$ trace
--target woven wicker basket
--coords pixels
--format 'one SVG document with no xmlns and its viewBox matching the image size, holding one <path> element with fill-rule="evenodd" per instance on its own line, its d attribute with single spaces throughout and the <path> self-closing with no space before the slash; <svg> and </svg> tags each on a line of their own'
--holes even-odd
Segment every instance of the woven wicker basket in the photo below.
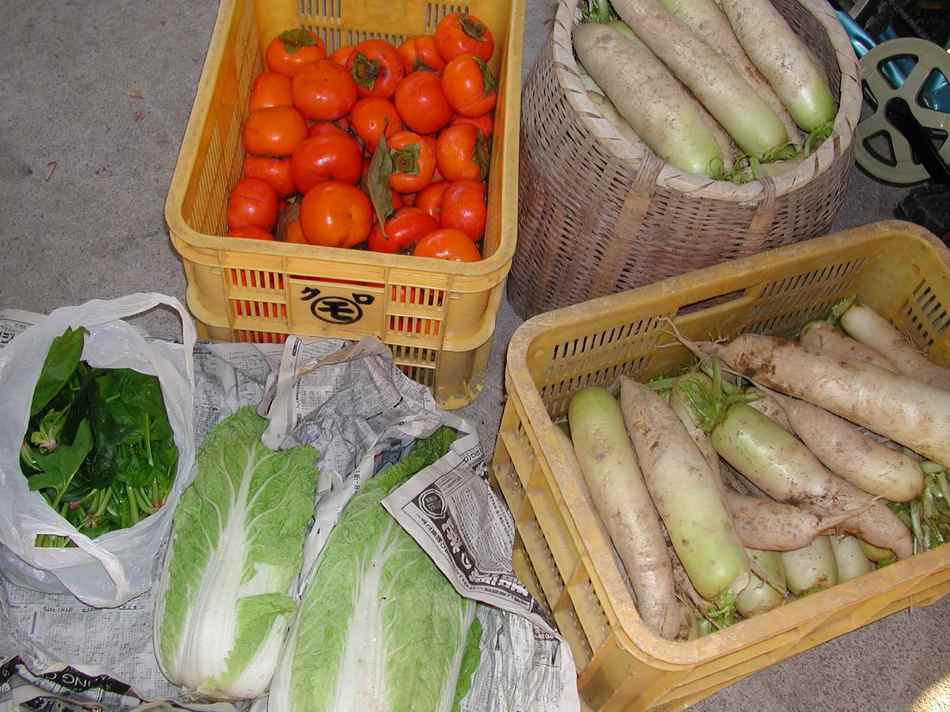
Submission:
<svg viewBox="0 0 950 712">
<path fill-rule="evenodd" d="M 508 283 L 509 300 L 522 318 L 764 250 L 811 238 L 828 232 L 844 198 L 852 160 L 852 135 L 860 115 L 862 97 L 858 62 L 836 15 L 824 0 L 771 0 L 824 66 L 839 106 L 833 136 L 793 172 L 741 185 L 681 173 L 641 146 L 630 144 L 595 108 L 588 97 L 573 54 L 572 33 L 579 0 L 561 0 L 550 36 L 530 73 L 523 92 L 520 165 L 518 245 Z"/>
</svg>

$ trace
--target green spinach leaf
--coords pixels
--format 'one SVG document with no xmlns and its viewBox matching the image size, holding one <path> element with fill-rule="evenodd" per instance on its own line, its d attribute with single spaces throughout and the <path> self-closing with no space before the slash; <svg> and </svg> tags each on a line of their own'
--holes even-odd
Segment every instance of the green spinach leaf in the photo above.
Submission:
<svg viewBox="0 0 950 712">
<path fill-rule="evenodd" d="M 62 498 L 93 446 L 93 437 L 88 421 L 83 421 L 77 430 L 76 438 L 71 445 L 62 445 L 49 454 L 35 453 L 35 460 L 43 471 L 28 478 L 29 489 L 34 490 L 51 489 L 56 492 L 50 504 L 54 509 L 58 507 Z"/>
<path fill-rule="evenodd" d="M 53 340 L 46 358 L 34 392 L 31 408 L 31 416 L 38 414 L 59 392 L 74 374 L 79 365 L 83 348 L 86 331 L 82 328 L 76 329 L 68 328 L 64 333 Z"/>
<path fill-rule="evenodd" d="M 101 370 L 96 377 L 96 395 L 91 416 L 96 438 L 96 448 L 83 476 L 92 485 L 103 488 L 116 480 L 137 487 L 144 487 L 154 482 L 173 479 L 177 460 L 177 451 L 157 378 L 128 369 Z"/>
</svg>

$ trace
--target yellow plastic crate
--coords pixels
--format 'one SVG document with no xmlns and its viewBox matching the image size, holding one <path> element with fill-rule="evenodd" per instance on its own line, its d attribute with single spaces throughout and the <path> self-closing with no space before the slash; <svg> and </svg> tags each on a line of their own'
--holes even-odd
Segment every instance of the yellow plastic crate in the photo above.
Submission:
<svg viewBox="0 0 950 712">
<path fill-rule="evenodd" d="M 854 295 L 883 314 L 939 364 L 950 365 L 950 254 L 929 232 L 908 223 L 892 221 L 863 227 L 673 278 L 649 286 L 537 316 L 520 327 L 509 345 L 506 381 L 509 395 L 493 460 L 493 478 L 513 513 L 518 533 L 512 561 L 528 587 L 545 598 L 576 659 L 580 694 L 590 709 L 603 712 L 626 710 L 679 710 L 760 669 L 904 608 L 933 603 L 950 590 L 950 544 L 919 555 L 694 641 L 680 642 L 658 638 L 642 623 L 614 551 L 592 507 L 582 479 L 568 469 L 551 421 L 564 415 L 573 393 L 588 385 L 610 385 L 622 372 L 641 380 L 671 373 L 693 359 L 674 339 L 664 319 L 669 317 L 690 339 L 730 338 L 744 332 L 791 334 L 807 322 L 825 315 L 837 300 Z"/>
<path fill-rule="evenodd" d="M 203 338 L 277 344 L 291 334 L 357 339 L 372 334 L 391 347 L 395 360 L 410 376 L 431 388 L 442 407 L 460 407 L 474 398 L 487 362 L 498 307 L 515 248 L 517 217 L 518 156 L 524 0 L 470 0 L 462 6 L 431 0 L 222 0 L 201 79 L 166 203 L 165 214 L 172 242 L 182 259 L 188 285 L 187 302 Z M 500 81 L 488 187 L 488 215 L 482 262 L 470 263 L 226 237 L 226 205 L 228 193 L 241 174 L 244 155 L 240 134 L 252 81 L 262 70 L 263 48 L 283 30 L 302 25 L 319 33 L 329 51 L 376 36 L 397 44 L 408 34 L 431 33 L 446 13 L 469 11 L 486 23 L 495 37 L 496 51 L 490 64 Z"/>
</svg>

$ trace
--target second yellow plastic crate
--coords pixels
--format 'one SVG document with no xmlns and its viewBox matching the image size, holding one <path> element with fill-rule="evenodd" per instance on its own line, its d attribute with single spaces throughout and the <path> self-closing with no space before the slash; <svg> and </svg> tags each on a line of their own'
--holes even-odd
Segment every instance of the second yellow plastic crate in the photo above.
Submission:
<svg viewBox="0 0 950 712">
<path fill-rule="evenodd" d="M 623 373 L 641 380 L 676 372 L 694 359 L 672 336 L 668 318 L 690 339 L 731 338 L 743 332 L 791 335 L 811 319 L 824 317 L 837 300 L 854 295 L 887 317 L 935 362 L 950 366 L 950 258 L 946 249 L 929 232 L 908 223 L 884 222 L 773 251 L 535 317 L 518 329 L 509 345 L 506 381 L 509 394 L 491 470 L 514 516 L 518 533 L 513 559 L 516 571 L 536 595 L 546 600 L 576 659 L 580 694 L 592 711 L 680 710 L 755 671 L 904 608 L 932 603 L 950 591 L 950 545 L 945 545 L 745 621 L 713 635 L 685 643 L 658 638 L 642 622 L 612 546 L 590 502 L 582 479 L 570 470 L 554 432 L 554 420 L 564 415 L 573 394 L 587 385 L 610 385 Z"/>
<path fill-rule="evenodd" d="M 197 94 L 166 203 L 166 218 L 174 247 L 182 257 L 187 281 L 187 303 L 204 338 L 275 344 L 291 333 L 349 339 L 372 335 L 389 345 L 397 363 L 412 377 L 431 388 L 442 407 L 460 407 L 475 397 L 489 354 L 496 316 L 516 244 L 518 155 L 524 0 L 471 0 L 464 5 L 419 0 L 222 0 Z M 483 20 L 494 34 L 496 49 L 490 65 L 500 81 L 488 187 L 488 220 L 484 241 L 484 259 L 476 263 L 459 263 L 397 255 L 225 237 L 227 197 L 243 166 L 241 131 L 252 81 L 262 70 L 263 47 L 281 31 L 302 25 L 319 33 L 329 50 L 378 36 L 398 45 L 406 35 L 430 33 L 447 13 L 466 10 Z"/>
</svg>

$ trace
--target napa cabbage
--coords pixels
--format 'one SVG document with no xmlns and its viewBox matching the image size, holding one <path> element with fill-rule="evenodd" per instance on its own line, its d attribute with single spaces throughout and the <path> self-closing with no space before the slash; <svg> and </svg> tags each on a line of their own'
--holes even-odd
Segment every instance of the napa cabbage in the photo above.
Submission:
<svg viewBox="0 0 950 712">
<path fill-rule="evenodd" d="M 303 545 L 312 517 L 317 474 L 314 464 L 317 453 L 309 446 L 274 452 L 260 444 L 267 421 L 245 406 L 212 428 L 198 453 L 194 480 L 182 495 L 176 511 L 157 599 L 154 636 L 157 659 L 166 678 L 190 692 L 217 699 L 250 699 L 264 694 L 273 674 L 296 600 L 291 595 L 302 564 Z"/>
<path fill-rule="evenodd" d="M 381 501 L 411 476 L 447 452 L 456 434 L 444 427 L 426 439 L 420 440 L 406 456 L 374 477 L 349 501 L 319 558 L 304 591 L 269 695 L 268 712 L 448 712 L 456 708 L 467 690 L 478 661 L 479 630 L 473 601 L 462 598 L 421 548 L 383 508 Z"/>
</svg>

